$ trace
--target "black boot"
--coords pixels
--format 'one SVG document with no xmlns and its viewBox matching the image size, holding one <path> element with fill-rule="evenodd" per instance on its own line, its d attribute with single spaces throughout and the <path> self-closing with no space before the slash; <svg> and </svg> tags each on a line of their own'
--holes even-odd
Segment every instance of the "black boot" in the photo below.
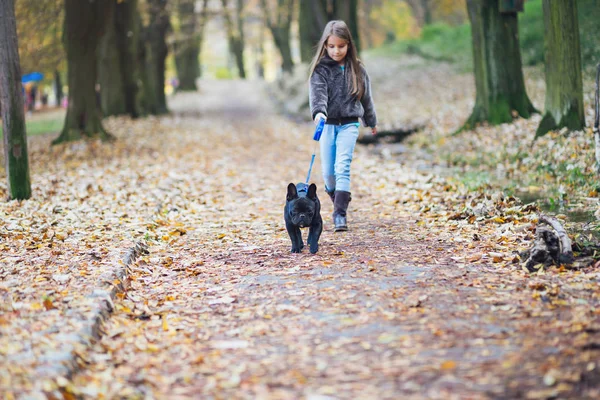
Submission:
<svg viewBox="0 0 600 400">
<path fill-rule="evenodd" d="M 350 192 L 342 191 L 335 191 L 334 204 L 333 221 L 334 219 L 334 232 L 346 231 L 348 230 L 346 217 L 346 213 L 348 205 L 351 200 L 351 196 Z"/>
<path fill-rule="evenodd" d="M 325 190 L 326 192 L 329 196 L 334 204 L 335 204 L 335 192 L 334 190 L 332 191 L 328 191 L 326 188 Z"/>
</svg>

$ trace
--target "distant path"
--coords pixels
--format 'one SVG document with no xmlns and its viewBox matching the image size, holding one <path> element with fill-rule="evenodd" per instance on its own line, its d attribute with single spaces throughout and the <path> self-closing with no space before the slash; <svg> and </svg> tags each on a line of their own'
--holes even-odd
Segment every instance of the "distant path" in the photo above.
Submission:
<svg viewBox="0 0 600 400">
<path fill-rule="evenodd" d="M 533 299 L 528 276 L 479 264 L 458 263 L 453 257 L 468 259 L 481 250 L 471 231 L 449 231 L 444 225 L 419 220 L 414 205 L 397 199 L 428 190 L 430 177 L 375 157 L 365 147 L 358 147 L 353 170 L 353 198 L 349 212 L 350 232 L 334 235 L 331 223 L 332 204 L 323 191 L 318 164 L 312 178 L 318 183 L 325 226 L 318 255 L 292 254 L 282 217 L 286 183 L 304 180 L 310 156 L 312 125 L 292 123 L 274 113 L 257 82 L 202 82 L 200 94 L 179 94 L 170 101 L 174 116 L 157 119 L 161 134 L 155 138 L 172 162 L 163 183 L 167 196 L 159 223 L 171 230 L 174 239 L 156 243 L 132 271 L 132 287 L 105 328 L 106 334 L 87 359 L 88 365 L 75 379 L 75 386 L 92 398 L 98 386 L 112 397 L 246 399 L 394 399 L 405 398 L 468 399 L 491 398 L 548 398 L 554 393 L 591 397 L 598 393 L 598 351 L 583 350 L 584 340 L 577 329 L 578 320 L 589 319 L 591 294 L 581 282 L 580 304 L 568 302 L 561 312 L 548 310 L 542 302 Z M 579 355 L 584 354 L 593 365 L 586 370 Z M 572 348 L 577 357 L 564 353 L 564 348 Z M 589 331 L 588 336 L 599 338 L 599 331 Z M 413 70 L 414 80 L 423 74 Z M 556 332 L 557 321 L 564 331 Z M 543 283 L 552 286 L 552 277 Z"/>
</svg>

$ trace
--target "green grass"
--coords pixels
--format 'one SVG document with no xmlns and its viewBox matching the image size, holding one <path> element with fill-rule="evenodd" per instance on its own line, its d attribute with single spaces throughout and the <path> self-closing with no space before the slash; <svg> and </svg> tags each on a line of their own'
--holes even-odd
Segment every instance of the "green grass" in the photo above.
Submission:
<svg viewBox="0 0 600 400">
<path fill-rule="evenodd" d="M 420 55 L 427 59 L 452 62 L 459 70 L 472 71 L 472 44 L 470 24 L 468 22 L 462 25 L 454 26 L 439 23 L 423 27 L 420 39 L 398 41 L 373 50 L 374 54 L 382 55 L 386 54 L 391 55 L 404 53 Z M 523 65 L 529 66 L 544 64 L 544 28 L 542 0 L 530 0 L 525 3 L 524 12 L 519 13 L 519 36 Z M 585 70 L 594 67 L 600 60 L 600 5 L 600 0 L 580 0 L 578 4 L 582 60 Z"/>
<path fill-rule="evenodd" d="M 63 127 L 64 121 L 64 117 L 42 120 L 26 121 L 26 130 L 27 136 L 32 136 L 44 134 L 49 133 L 57 133 L 61 131 Z M 2 127 L 0 122 L 0 138 L 4 137 Z"/>
</svg>

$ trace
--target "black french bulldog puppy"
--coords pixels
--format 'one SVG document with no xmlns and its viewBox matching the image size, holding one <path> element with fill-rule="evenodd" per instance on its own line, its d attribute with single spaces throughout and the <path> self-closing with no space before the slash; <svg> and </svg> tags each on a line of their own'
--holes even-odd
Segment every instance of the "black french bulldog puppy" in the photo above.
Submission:
<svg viewBox="0 0 600 400">
<path fill-rule="evenodd" d="M 317 188 L 314 183 L 309 186 L 303 183 L 294 184 L 289 183 L 287 190 L 286 204 L 284 210 L 284 216 L 286 227 L 292 243 L 291 253 L 300 253 L 304 245 L 300 228 L 309 227 L 309 232 L 307 240 L 311 253 L 314 254 L 318 252 L 318 241 L 322 231 L 323 224 L 320 212 L 320 202 L 317 196 Z"/>
</svg>

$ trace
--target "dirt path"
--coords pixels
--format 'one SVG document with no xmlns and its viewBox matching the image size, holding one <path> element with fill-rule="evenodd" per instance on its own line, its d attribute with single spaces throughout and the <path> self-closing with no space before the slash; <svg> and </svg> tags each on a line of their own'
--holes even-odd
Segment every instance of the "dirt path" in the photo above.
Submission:
<svg viewBox="0 0 600 400">
<path fill-rule="evenodd" d="M 325 228 L 318 255 L 292 254 L 282 215 L 287 183 L 304 180 L 310 156 L 312 125 L 293 123 L 273 114 L 256 83 L 205 82 L 200 95 L 181 95 L 171 102 L 174 116 L 155 121 L 163 132 L 163 155 L 170 158 L 169 172 L 160 185 L 167 194 L 154 223 L 171 233 L 151 239 L 149 252 L 131 270 L 131 287 L 104 328 L 106 333 L 90 354 L 82 355 L 82 370 L 74 379 L 70 390 L 89 398 L 141 398 L 288 399 L 507 398 L 594 397 L 599 395 L 598 350 L 600 332 L 594 287 L 597 283 L 565 271 L 579 287 L 562 290 L 561 276 L 548 274 L 533 279 L 516 268 L 498 269 L 477 255 L 491 247 L 474 236 L 481 232 L 477 224 L 453 228 L 425 217 L 417 199 L 438 183 L 437 178 L 375 156 L 366 148 L 358 147 L 353 168 L 353 198 L 349 212 L 349 233 L 333 234 L 330 218 L 333 207 L 323 192 L 318 164 L 312 177 L 319 186 Z"/>
</svg>

